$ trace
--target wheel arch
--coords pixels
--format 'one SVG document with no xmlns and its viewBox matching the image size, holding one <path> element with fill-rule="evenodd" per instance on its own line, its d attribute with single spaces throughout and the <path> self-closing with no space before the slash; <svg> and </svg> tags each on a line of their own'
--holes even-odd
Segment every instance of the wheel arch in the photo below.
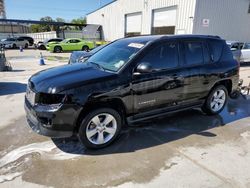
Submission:
<svg viewBox="0 0 250 188">
<path fill-rule="evenodd" d="M 77 116 L 75 132 L 77 132 L 80 126 L 81 122 L 86 115 L 90 112 L 99 108 L 110 108 L 116 110 L 120 115 L 122 119 L 124 125 L 125 124 L 127 123 L 126 120 L 125 114 L 127 113 L 126 107 L 125 106 L 121 99 L 117 98 L 115 98 L 111 99 L 99 100 L 91 101 L 87 102 L 82 108 L 81 113 L 80 111 L 78 118 Z"/>
<path fill-rule="evenodd" d="M 220 85 L 221 85 L 225 86 L 227 90 L 229 95 L 230 95 L 232 91 L 233 83 L 231 79 L 223 79 L 225 80 L 221 80 L 215 83 L 213 86 L 210 91 L 214 88 Z"/>
<path fill-rule="evenodd" d="M 63 50 L 63 47 L 59 45 L 55 45 L 53 48 L 53 50 L 54 52 L 56 47 L 62 48 L 60 49 Z"/>
</svg>

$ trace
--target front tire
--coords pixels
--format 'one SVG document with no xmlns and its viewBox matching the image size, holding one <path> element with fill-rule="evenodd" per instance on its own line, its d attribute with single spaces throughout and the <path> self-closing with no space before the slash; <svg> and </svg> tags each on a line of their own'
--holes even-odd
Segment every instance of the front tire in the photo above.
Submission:
<svg viewBox="0 0 250 188">
<path fill-rule="evenodd" d="M 213 89 L 210 93 L 206 100 L 206 101 L 202 108 L 202 111 L 209 115 L 215 115 L 220 113 L 224 108 L 227 102 L 228 98 L 228 92 L 225 86 L 221 85 L 214 88 Z"/>
<path fill-rule="evenodd" d="M 90 149 L 97 149 L 105 147 L 109 145 L 116 139 L 120 132 L 122 125 L 122 119 L 120 114 L 116 111 L 110 108 L 102 108 L 93 111 L 88 114 L 81 122 L 80 128 L 78 133 L 79 139 L 83 144 L 85 146 Z"/>
</svg>

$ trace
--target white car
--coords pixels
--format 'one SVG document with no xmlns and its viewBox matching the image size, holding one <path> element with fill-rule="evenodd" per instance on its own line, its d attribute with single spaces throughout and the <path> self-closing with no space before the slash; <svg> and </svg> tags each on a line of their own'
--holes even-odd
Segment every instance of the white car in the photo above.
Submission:
<svg viewBox="0 0 250 188">
<path fill-rule="evenodd" d="M 227 44 L 231 50 L 233 54 L 234 58 L 235 59 L 239 62 L 242 60 L 240 60 L 241 58 L 241 50 L 244 44 L 245 43 L 243 43 L 236 41 L 227 41 Z"/>
<path fill-rule="evenodd" d="M 240 62 L 247 63 L 245 62 L 250 62 L 250 43 L 244 43 L 243 47 L 241 51 Z"/>
<path fill-rule="evenodd" d="M 29 42 L 28 41 L 21 38 L 8 38 L 6 39 L 0 43 L 2 47 L 3 46 L 5 48 L 11 48 L 15 49 L 16 48 L 20 48 L 21 45 L 24 48 L 28 48 L 29 44 Z"/>
</svg>

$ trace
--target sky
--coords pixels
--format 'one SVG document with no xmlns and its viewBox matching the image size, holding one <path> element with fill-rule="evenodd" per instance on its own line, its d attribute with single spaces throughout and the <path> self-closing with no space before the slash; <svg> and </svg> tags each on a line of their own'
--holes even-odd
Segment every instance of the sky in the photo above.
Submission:
<svg viewBox="0 0 250 188">
<path fill-rule="evenodd" d="M 21 19 L 40 20 L 41 17 L 48 16 L 52 17 L 54 19 L 58 17 L 65 19 L 66 21 L 70 21 L 75 18 L 83 17 L 88 13 L 95 10 L 100 7 L 100 0 L 5 0 L 5 8 L 8 20 L 9 19 Z M 112 2 L 112 0 L 101 0 L 101 4 L 102 6 L 108 3 Z"/>
</svg>

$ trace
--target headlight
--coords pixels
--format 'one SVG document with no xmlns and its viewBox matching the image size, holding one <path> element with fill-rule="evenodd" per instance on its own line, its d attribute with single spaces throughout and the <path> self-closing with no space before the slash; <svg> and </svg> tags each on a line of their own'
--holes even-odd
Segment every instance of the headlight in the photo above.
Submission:
<svg viewBox="0 0 250 188">
<path fill-rule="evenodd" d="M 56 104 L 60 104 L 66 101 L 67 97 L 65 94 L 50 94 L 40 93 L 38 99 L 38 103 L 41 104 L 45 104 L 49 105 Z"/>
</svg>

